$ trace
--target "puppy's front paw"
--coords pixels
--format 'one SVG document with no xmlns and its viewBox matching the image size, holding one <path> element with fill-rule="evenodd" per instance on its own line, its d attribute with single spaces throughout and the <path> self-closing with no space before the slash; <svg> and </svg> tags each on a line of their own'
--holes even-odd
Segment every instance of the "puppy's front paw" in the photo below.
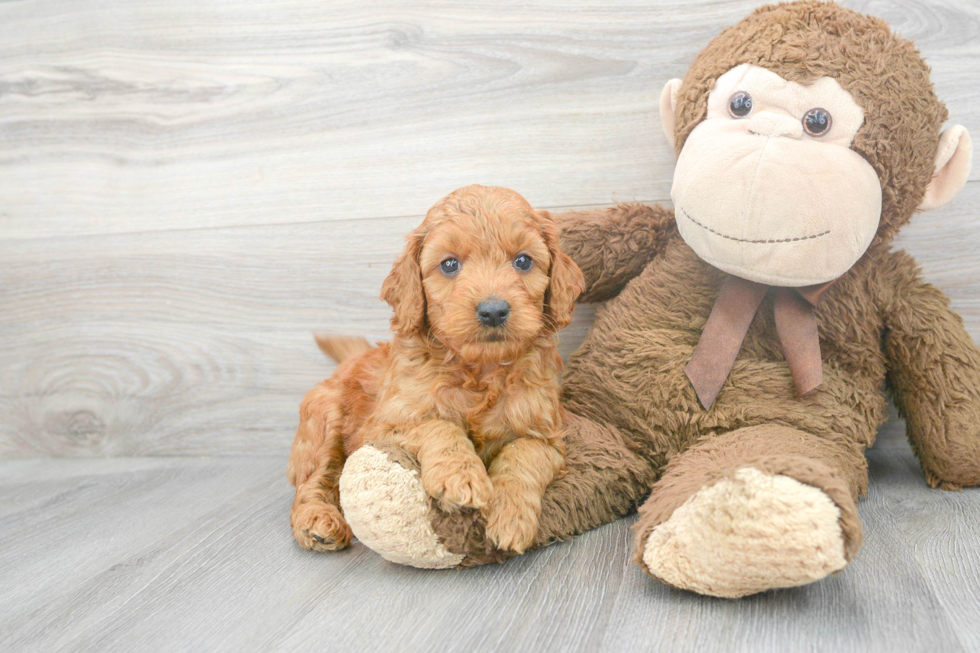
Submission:
<svg viewBox="0 0 980 653">
<path fill-rule="evenodd" d="M 521 554 L 531 546 L 538 528 L 538 511 L 534 502 L 528 498 L 514 493 L 505 486 L 495 486 L 492 498 L 486 511 L 487 516 L 486 535 L 498 549 L 510 550 Z"/>
<path fill-rule="evenodd" d="M 492 494 L 492 484 L 482 461 L 475 456 L 451 455 L 439 459 L 429 466 L 423 464 L 422 473 L 422 483 L 427 493 L 438 501 L 441 509 L 445 511 L 453 511 L 461 507 L 482 508 L 488 503 Z"/>
<path fill-rule="evenodd" d="M 323 502 L 313 502 L 297 506 L 291 512 L 290 519 L 294 536 L 298 543 L 305 548 L 319 552 L 323 552 L 341 550 L 349 545 L 352 535 L 350 528 L 337 507 Z"/>
</svg>

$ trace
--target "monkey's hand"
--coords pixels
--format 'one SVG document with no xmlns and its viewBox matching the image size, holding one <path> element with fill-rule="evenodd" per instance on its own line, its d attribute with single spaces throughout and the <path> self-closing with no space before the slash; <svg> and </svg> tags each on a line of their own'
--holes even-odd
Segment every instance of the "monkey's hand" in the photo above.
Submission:
<svg viewBox="0 0 980 653">
<path fill-rule="evenodd" d="M 553 216 L 560 227 L 562 248 L 582 270 L 586 281 L 586 290 L 578 299 L 583 302 L 595 302 L 607 300 L 618 294 L 631 279 L 639 275 L 651 260 L 663 251 L 670 239 L 677 235 L 673 211 L 659 206 L 648 206 L 636 204 L 621 204 L 607 209 L 560 213 Z"/>
</svg>

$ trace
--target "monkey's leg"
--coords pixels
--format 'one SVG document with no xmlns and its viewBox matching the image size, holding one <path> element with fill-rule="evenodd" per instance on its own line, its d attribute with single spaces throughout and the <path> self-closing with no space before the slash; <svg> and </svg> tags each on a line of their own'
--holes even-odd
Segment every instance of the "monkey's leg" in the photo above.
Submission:
<svg viewBox="0 0 980 653">
<path fill-rule="evenodd" d="M 718 436 L 708 436 L 672 459 L 641 509 L 636 529 L 635 560 L 651 575 L 671 585 L 707 595 L 734 598 L 776 588 L 804 585 L 841 570 L 855 555 L 862 542 L 862 531 L 856 508 L 857 497 L 866 488 L 867 468 L 862 448 L 776 424 L 744 428 Z"/>
<path fill-rule="evenodd" d="M 340 510 L 338 484 L 345 458 L 341 426 L 343 421 L 340 399 L 340 384 L 332 379 L 317 386 L 306 394 L 300 408 L 300 422 L 291 452 L 287 474 L 291 483 L 296 486 L 296 494 L 290 514 L 290 522 L 295 539 L 305 548 L 321 552 L 343 549 L 349 544 L 352 534 Z"/>
<path fill-rule="evenodd" d="M 477 565 L 500 560 L 515 554 L 496 549 L 485 535 L 485 518 L 476 509 L 465 509 L 451 513 L 442 512 L 423 489 L 417 461 L 403 449 L 389 444 L 370 443 L 353 453 L 346 463 L 341 480 L 341 500 L 346 518 L 360 541 L 389 560 L 418 567 L 439 568 Z M 573 414 L 566 414 L 566 474 L 549 485 L 543 496 L 538 530 L 530 547 L 535 548 L 566 539 L 630 513 L 648 493 L 656 477 L 656 467 L 627 446 L 617 430 Z"/>
<path fill-rule="evenodd" d="M 649 452 L 630 449 L 619 431 L 615 428 L 572 413 L 566 413 L 565 426 L 566 474 L 552 483 L 544 493 L 538 532 L 533 545 L 537 547 L 564 540 L 620 518 L 634 511 L 649 493 L 658 476 L 658 467 L 642 455 Z"/>
</svg>

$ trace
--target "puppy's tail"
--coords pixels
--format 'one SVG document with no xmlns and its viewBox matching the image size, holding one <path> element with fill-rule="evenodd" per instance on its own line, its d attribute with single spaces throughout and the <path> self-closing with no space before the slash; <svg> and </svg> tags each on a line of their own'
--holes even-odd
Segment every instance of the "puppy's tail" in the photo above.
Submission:
<svg viewBox="0 0 980 653">
<path fill-rule="evenodd" d="M 315 339 L 319 347 L 325 354 L 336 362 L 341 363 L 346 361 L 370 350 L 374 347 L 365 339 L 361 337 L 349 336 L 340 336 L 321 334 L 314 334 Z"/>
</svg>

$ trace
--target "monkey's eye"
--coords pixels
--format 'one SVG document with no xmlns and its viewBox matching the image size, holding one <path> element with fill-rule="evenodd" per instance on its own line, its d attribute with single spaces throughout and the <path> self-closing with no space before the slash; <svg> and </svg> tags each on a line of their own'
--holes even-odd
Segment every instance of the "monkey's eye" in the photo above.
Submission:
<svg viewBox="0 0 980 653">
<path fill-rule="evenodd" d="M 454 276 L 459 272 L 461 265 L 458 259 L 451 257 L 442 261 L 440 265 L 441 272 L 447 276 Z"/>
<path fill-rule="evenodd" d="M 732 95 L 729 101 L 729 113 L 736 118 L 741 118 L 745 117 L 751 112 L 753 104 L 751 95 L 743 91 L 739 91 Z"/>
<path fill-rule="evenodd" d="M 830 130 L 832 122 L 831 114 L 823 108 L 813 108 L 805 113 L 802 119 L 803 127 L 806 133 L 812 136 L 817 137 L 824 135 Z"/>
<path fill-rule="evenodd" d="M 522 272 L 527 272 L 532 268 L 533 264 L 533 259 L 529 256 L 525 254 L 520 254 L 514 259 L 513 264 L 516 269 Z"/>
</svg>

